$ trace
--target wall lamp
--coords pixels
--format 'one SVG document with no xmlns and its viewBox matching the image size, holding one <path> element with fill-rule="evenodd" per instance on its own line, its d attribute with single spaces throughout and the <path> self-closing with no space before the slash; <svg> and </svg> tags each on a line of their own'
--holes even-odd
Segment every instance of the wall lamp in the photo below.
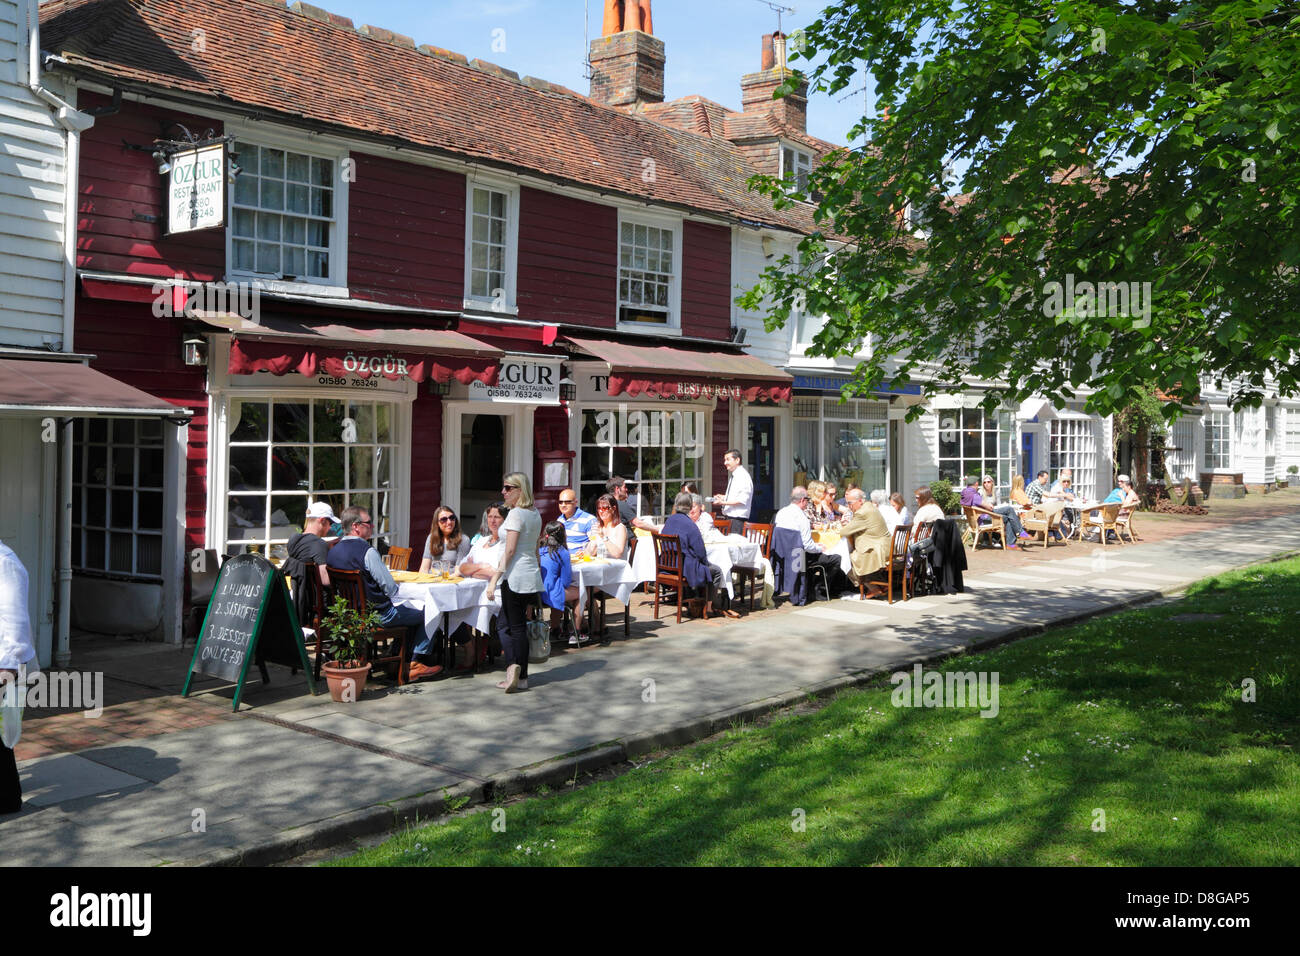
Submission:
<svg viewBox="0 0 1300 956">
<path fill-rule="evenodd" d="M 198 336 L 188 336 L 183 341 L 183 361 L 186 366 L 201 366 L 206 364 L 207 356 L 207 349 L 205 340 Z"/>
</svg>

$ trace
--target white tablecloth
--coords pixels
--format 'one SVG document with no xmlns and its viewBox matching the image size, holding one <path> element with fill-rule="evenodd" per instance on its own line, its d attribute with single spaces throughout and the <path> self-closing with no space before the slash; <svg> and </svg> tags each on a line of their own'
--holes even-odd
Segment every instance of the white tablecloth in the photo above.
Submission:
<svg viewBox="0 0 1300 956">
<path fill-rule="evenodd" d="M 731 571 L 734 566 L 764 570 L 760 545 L 749 541 L 740 535 L 727 535 L 711 541 L 706 539 L 705 544 L 709 563 L 719 567 L 723 573 L 723 581 L 729 595 L 734 599 L 734 594 Z M 632 569 L 634 583 L 655 580 L 655 558 L 653 540 L 647 536 L 641 538 L 638 543 Z"/>
<path fill-rule="evenodd" d="M 582 615 L 585 609 L 588 588 L 598 588 L 611 595 L 622 604 L 626 605 L 630 602 L 632 593 L 638 581 L 627 561 L 618 559 L 594 559 L 589 562 L 576 562 L 572 563 L 573 577 L 573 585 L 579 587 L 578 615 Z"/>
<path fill-rule="evenodd" d="M 851 569 L 851 560 L 848 540 L 836 532 L 837 542 L 833 547 L 824 550 L 838 557 L 840 561 L 843 572 L 848 575 Z M 822 533 L 813 533 L 815 543 L 821 544 L 817 539 L 821 537 Z"/>
<path fill-rule="evenodd" d="M 394 603 L 420 608 L 424 612 L 426 633 L 431 636 L 443 627 L 443 614 L 450 614 L 450 628 L 453 633 L 463 622 L 483 632 L 488 632 L 491 617 L 500 610 L 499 588 L 492 602 L 485 602 L 484 597 L 487 581 L 483 579 L 466 579 L 458 583 L 400 583 Z"/>
</svg>

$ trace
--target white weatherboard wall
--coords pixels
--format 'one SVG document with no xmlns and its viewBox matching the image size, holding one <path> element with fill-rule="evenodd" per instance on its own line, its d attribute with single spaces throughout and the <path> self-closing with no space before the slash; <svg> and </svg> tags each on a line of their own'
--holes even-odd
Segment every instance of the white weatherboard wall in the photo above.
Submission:
<svg viewBox="0 0 1300 956">
<path fill-rule="evenodd" d="M 63 247 L 66 132 L 55 122 L 51 109 L 28 90 L 27 7 L 37 0 L 0 0 L 0 346 L 60 347 L 63 329 L 64 258 Z"/>
</svg>

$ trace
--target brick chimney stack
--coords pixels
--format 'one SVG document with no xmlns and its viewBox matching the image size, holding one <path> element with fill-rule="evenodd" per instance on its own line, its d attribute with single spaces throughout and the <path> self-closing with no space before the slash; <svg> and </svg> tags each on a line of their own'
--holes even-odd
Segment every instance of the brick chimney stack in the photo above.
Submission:
<svg viewBox="0 0 1300 956">
<path fill-rule="evenodd" d="M 807 132 L 807 81 L 800 77 L 798 86 L 793 93 L 780 99 L 773 99 L 773 94 L 792 73 L 786 62 L 786 37 L 777 31 L 762 38 L 761 71 L 746 75 L 741 78 L 742 108 L 746 114 L 767 113 L 788 129 Z"/>
<path fill-rule="evenodd" d="M 649 0 L 606 0 L 604 35 L 591 43 L 590 56 L 592 71 L 590 94 L 592 99 L 614 107 L 630 109 L 644 103 L 661 103 L 664 99 L 664 72 L 666 57 L 664 42 L 653 35 Z"/>
</svg>

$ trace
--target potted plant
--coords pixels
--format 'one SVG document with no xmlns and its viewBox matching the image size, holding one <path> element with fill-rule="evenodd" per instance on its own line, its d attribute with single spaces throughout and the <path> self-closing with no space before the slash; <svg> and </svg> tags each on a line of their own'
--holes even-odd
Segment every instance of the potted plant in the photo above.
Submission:
<svg viewBox="0 0 1300 956">
<path fill-rule="evenodd" d="M 1288 486 L 1296 483 L 1297 477 L 1297 473 L 1300 473 L 1300 466 L 1293 464 L 1287 468 L 1287 482 Z"/>
<path fill-rule="evenodd" d="M 326 635 L 329 660 L 322 668 L 333 700 L 340 702 L 355 702 L 364 690 L 371 666 L 364 658 L 369 641 L 381 626 L 379 616 L 372 611 L 363 616 L 353 608 L 344 597 L 337 595 L 321 622 Z"/>
</svg>

